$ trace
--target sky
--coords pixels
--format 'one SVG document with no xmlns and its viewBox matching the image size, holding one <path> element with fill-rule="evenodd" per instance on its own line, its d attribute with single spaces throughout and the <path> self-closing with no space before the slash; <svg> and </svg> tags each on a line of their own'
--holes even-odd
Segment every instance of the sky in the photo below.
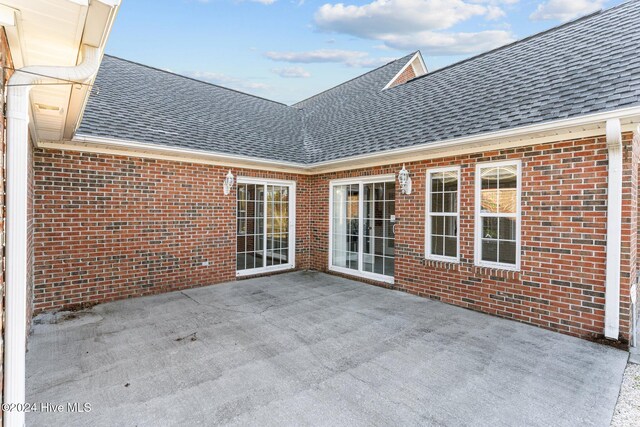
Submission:
<svg viewBox="0 0 640 427">
<path fill-rule="evenodd" d="M 344 3 L 318 0 L 123 0 L 106 49 L 109 54 L 288 104 L 297 102 L 414 51 L 420 50 L 430 71 L 539 32 L 592 12 L 619 4 L 621 0 L 345 0 Z"/>
</svg>

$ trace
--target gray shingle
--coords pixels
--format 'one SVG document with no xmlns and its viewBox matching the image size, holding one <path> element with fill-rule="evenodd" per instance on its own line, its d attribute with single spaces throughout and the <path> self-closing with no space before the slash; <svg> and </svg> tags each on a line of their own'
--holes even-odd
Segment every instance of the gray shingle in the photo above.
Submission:
<svg viewBox="0 0 640 427">
<path fill-rule="evenodd" d="M 97 136 L 222 153 L 272 159 L 277 158 L 295 162 L 305 162 L 305 156 L 301 142 L 302 129 L 300 112 L 283 104 L 239 92 L 114 57 L 105 55 L 95 82 L 99 90 L 90 96 L 78 134 Z"/>
<path fill-rule="evenodd" d="M 309 164 L 433 142 L 632 106 L 640 105 L 640 24 L 640 0 L 634 0 L 441 69 L 387 90 L 381 90 L 412 56 L 407 56 L 296 104 L 291 107 L 111 57 L 105 57 L 96 82 L 101 92 L 90 97 L 79 134 L 105 136 L 277 160 L 285 160 Z"/>
</svg>

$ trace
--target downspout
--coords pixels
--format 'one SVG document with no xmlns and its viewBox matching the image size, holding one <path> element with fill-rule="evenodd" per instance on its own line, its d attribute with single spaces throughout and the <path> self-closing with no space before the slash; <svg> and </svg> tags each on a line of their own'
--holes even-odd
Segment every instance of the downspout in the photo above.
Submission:
<svg viewBox="0 0 640 427">
<path fill-rule="evenodd" d="M 30 90 L 34 85 L 63 80 L 86 83 L 94 77 L 99 67 L 101 56 L 98 48 L 84 46 L 82 64 L 70 67 L 30 66 L 17 70 L 10 79 L 7 86 L 6 117 L 6 238 L 5 342 L 4 363 L 4 403 L 21 404 L 25 402 L 25 363 L 27 327 L 27 244 L 28 232 L 27 215 L 28 197 L 27 190 L 30 146 L 29 133 Z M 4 427 L 25 426 L 24 411 L 14 411 L 4 412 Z"/>
<path fill-rule="evenodd" d="M 607 222 L 606 265 L 605 308 L 605 329 L 604 334 L 607 339 L 617 340 L 619 336 L 620 279 L 621 257 L 622 200 L 622 180 L 623 166 L 621 125 L 619 119 L 611 119 L 606 122 L 606 141 L 608 152 L 608 187 Z"/>
</svg>

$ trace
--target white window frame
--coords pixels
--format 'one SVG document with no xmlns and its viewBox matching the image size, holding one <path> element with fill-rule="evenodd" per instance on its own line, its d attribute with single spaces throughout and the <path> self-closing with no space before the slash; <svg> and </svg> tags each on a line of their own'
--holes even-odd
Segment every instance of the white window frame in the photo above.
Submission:
<svg viewBox="0 0 640 427">
<path fill-rule="evenodd" d="M 237 270 L 237 261 L 236 264 L 236 277 L 247 276 L 283 270 L 295 269 L 296 241 L 296 182 L 287 180 L 270 179 L 247 177 L 238 177 L 237 184 L 250 184 L 284 186 L 289 186 L 289 217 L 288 234 L 289 240 L 288 245 L 289 255 L 288 264 L 275 265 L 242 270 Z M 263 247 L 266 252 L 267 245 L 266 241 L 267 237 L 266 228 L 264 229 L 264 240 Z M 264 191 L 264 211 L 266 216 L 267 191 Z M 236 260 L 237 258 L 237 242 L 236 244 Z M 238 235 L 236 227 L 236 240 Z M 237 196 L 236 198 L 236 210 L 237 208 Z M 236 211 L 236 223 L 238 217 Z M 266 218 L 265 220 L 265 228 L 266 226 Z"/>
<path fill-rule="evenodd" d="M 364 184 L 375 182 L 395 182 L 396 178 L 395 174 L 388 174 L 384 175 L 380 175 L 330 180 L 329 189 L 329 214 L 328 219 L 329 223 L 328 270 L 344 274 L 392 284 L 394 283 L 394 277 L 370 272 L 363 271 L 363 256 L 364 234 L 363 230 L 364 222 L 362 217 L 364 210 Z M 333 194 L 335 186 L 348 185 L 352 184 L 359 185 L 359 209 L 358 268 L 357 270 L 336 266 L 333 265 L 333 209 L 334 205 Z M 398 185 L 395 190 L 398 191 Z"/>
<path fill-rule="evenodd" d="M 522 185 L 521 160 L 508 160 L 510 161 L 490 162 L 476 163 L 475 176 L 475 252 L 474 257 L 476 266 L 515 271 L 519 271 L 521 264 L 521 193 Z M 482 182 L 481 173 L 481 169 L 493 167 L 503 167 L 506 166 L 516 166 L 517 185 L 516 190 L 516 214 L 489 214 L 481 212 L 481 188 Z M 516 264 L 511 264 L 482 260 L 482 217 L 509 217 L 516 218 Z"/>
<path fill-rule="evenodd" d="M 425 205 L 426 209 L 425 214 L 426 221 L 425 228 L 425 258 L 431 260 L 458 263 L 460 262 L 460 178 L 461 180 L 460 166 L 454 166 L 452 167 L 441 167 L 428 169 L 426 172 L 426 200 Z M 457 213 L 435 212 L 431 213 L 431 175 L 435 173 L 441 173 L 444 172 L 457 172 Z M 456 217 L 457 242 L 456 249 L 456 257 L 437 255 L 431 254 L 431 220 L 432 216 L 443 216 Z"/>
</svg>

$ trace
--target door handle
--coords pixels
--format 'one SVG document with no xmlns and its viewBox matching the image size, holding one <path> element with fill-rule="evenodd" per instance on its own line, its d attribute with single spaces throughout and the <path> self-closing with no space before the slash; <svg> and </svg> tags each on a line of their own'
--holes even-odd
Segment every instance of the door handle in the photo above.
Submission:
<svg viewBox="0 0 640 427">
<path fill-rule="evenodd" d="M 398 224 L 393 224 L 392 229 L 393 234 L 395 235 L 396 231 L 395 228 L 396 230 L 396 225 Z"/>
</svg>

